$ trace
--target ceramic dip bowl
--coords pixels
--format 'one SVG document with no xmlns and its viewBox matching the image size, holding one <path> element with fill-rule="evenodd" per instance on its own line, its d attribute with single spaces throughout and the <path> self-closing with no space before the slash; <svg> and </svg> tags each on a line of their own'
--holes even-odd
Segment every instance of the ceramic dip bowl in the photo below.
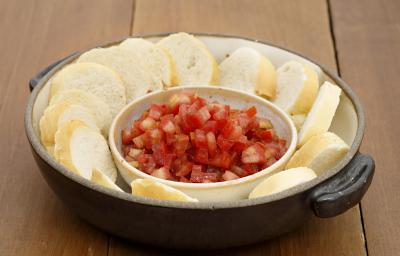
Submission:
<svg viewBox="0 0 400 256">
<path fill-rule="evenodd" d="M 117 167 L 125 181 L 129 184 L 135 179 L 140 178 L 145 178 L 157 181 L 173 187 L 201 201 L 207 202 L 218 201 L 229 201 L 243 199 L 247 198 L 252 189 L 259 183 L 272 174 L 282 170 L 289 159 L 294 152 L 297 142 L 297 131 L 292 121 L 289 116 L 266 99 L 236 90 L 221 87 L 211 86 L 185 86 L 154 92 L 139 98 L 128 105 L 115 117 L 110 129 L 109 136 L 109 144 Z M 257 117 L 266 118 L 270 120 L 278 136 L 286 140 L 287 151 L 277 162 L 265 169 L 254 174 L 239 179 L 221 182 L 209 183 L 186 183 L 161 179 L 150 175 L 135 168 L 124 159 L 122 154 L 121 133 L 122 129 L 129 127 L 135 119 L 136 121 L 144 111 L 149 108 L 152 103 L 166 103 L 170 97 L 174 94 L 184 90 L 192 91 L 209 102 L 216 101 L 223 104 L 229 105 L 233 108 L 238 109 L 246 109 L 255 106 L 257 110 Z"/>
</svg>

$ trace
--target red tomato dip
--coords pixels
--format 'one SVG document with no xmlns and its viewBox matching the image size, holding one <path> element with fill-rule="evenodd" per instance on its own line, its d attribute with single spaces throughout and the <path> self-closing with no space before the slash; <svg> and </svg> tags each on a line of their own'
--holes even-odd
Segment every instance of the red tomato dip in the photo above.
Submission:
<svg viewBox="0 0 400 256">
<path fill-rule="evenodd" d="M 286 141 L 278 137 L 269 119 L 257 117 L 257 110 L 254 106 L 243 110 L 233 109 L 228 105 L 221 104 L 217 102 L 209 102 L 192 92 L 185 91 L 171 96 L 167 104 L 154 104 L 127 128 L 122 131 L 123 154 L 126 161 L 143 172 L 159 178 L 175 181 L 197 183 L 218 182 L 236 179 L 256 173 L 270 166 L 282 157 L 286 151 Z"/>
</svg>

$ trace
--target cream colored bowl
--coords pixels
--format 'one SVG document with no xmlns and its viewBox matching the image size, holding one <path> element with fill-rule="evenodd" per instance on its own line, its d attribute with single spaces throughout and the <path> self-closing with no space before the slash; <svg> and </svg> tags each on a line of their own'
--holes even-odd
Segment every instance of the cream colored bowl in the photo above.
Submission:
<svg viewBox="0 0 400 256">
<path fill-rule="evenodd" d="M 178 87 L 166 90 L 153 92 L 138 99 L 132 102 L 123 109 L 115 118 L 111 126 L 109 136 L 109 143 L 115 162 L 120 173 L 126 182 L 130 184 L 134 179 L 143 178 L 151 179 L 165 184 L 175 188 L 201 201 L 209 202 L 216 201 L 231 201 L 247 198 L 251 190 L 259 183 L 272 174 L 282 170 L 294 151 L 297 143 L 297 134 L 295 126 L 287 114 L 268 101 L 260 97 L 235 90 L 214 86 L 189 86 L 185 87 Z M 284 156 L 271 166 L 259 172 L 249 176 L 234 180 L 214 183 L 186 183 L 166 180 L 157 178 L 147 174 L 135 168 L 125 161 L 122 154 L 121 134 L 121 130 L 130 126 L 133 120 L 138 119 L 143 112 L 150 107 L 152 103 L 165 103 L 171 95 L 183 90 L 188 90 L 195 91 L 199 96 L 211 101 L 217 101 L 224 104 L 227 104 L 234 108 L 241 109 L 247 108 L 253 106 L 257 107 L 257 116 L 270 119 L 278 135 L 286 140 L 288 149 Z"/>
</svg>

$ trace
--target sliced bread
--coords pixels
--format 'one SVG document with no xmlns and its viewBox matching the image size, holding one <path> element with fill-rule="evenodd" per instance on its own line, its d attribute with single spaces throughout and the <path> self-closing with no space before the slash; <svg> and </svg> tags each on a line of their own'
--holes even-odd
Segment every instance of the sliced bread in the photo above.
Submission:
<svg viewBox="0 0 400 256">
<path fill-rule="evenodd" d="M 295 115 L 291 115 L 289 116 L 293 122 L 298 132 L 301 128 L 301 127 L 303 124 L 306 118 L 306 115 L 304 114 L 299 114 Z"/>
<path fill-rule="evenodd" d="M 79 105 L 89 110 L 94 116 L 96 120 L 96 123 L 98 127 L 107 138 L 108 134 L 108 131 L 110 124 L 111 126 L 112 118 L 110 111 L 109 106 L 96 96 L 93 95 L 81 90 L 77 89 L 70 89 L 64 91 L 61 93 L 54 96 L 50 101 L 49 105 L 62 104 L 66 104 L 66 103 L 75 105 Z"/>
<path fill-rule="evenodd" d="M 117 175 L 117 171 L 115 166 L 106 140 L 100 133 L 86 125 L 81 121 L 75 120 L 71 120 L 66 122 L 63 126 L 58 129 L 55 136 L 54 157 L 58 162 L 74 172 L 89 180 L 92 178 L 93 169 L 100 170 L 114 182 L 115 182 Z"/>
<path fill-rule="evenodd" d="M 328 82 L 324 82 L 320 89 L 316 99 L 303 124 L 299 132 L 298 140 L 298 146 L 304 145 L 307 140 L 316 135 L 321 134 L 328 131 L 337 108 L 340 100 L 341 89 L 337 86 Z"/>
<path fill-rule="evenodd" d="M 112 189 L 123 192 L 112 180 L 101 171 L 97 170 L 99 169 L 94 168 L 92 171 L 91 181 L 102 186 Z"/>
<path fill-rule="evenodd" d="M 69 89 L 79 89 L 95 95 L 103 101 L 109 106 L 112 116 L 115 116 L 126 104 L 126 89 L 120 76 L 113 70 L 105 66 L 95 63 L 74 63 L 66 66 L 53 77 L 51 85 L 50 97 Z"/>
<path fill-rule="evenodd" d="M 122 48 L 127 49 L 133 51 L 144 64 L 149 72 L 150 72 L 156 86 L 157 87 L 169 87 L 173 86 L 176 81 L 176 76 L 173 62 L 171 57 L 166 51 L 154 44 L 148 41 L 141 38 L 128 38 L 122 42 L 119 46 Z"/>
<path fill-rule="evenodd" d="M 330 168 L 331 168 L 348 152 L 349 148 L 347 144 L 339 137 L 335 134 L 330 132 L 326 132 L 312 137 L 298 150 L 295 153 L 291 158 L 286 166 L 287 169 L 291 168 L 300 167 L 307 167 L 313 170 L 319 175 Z"/>
<path fill-rule="evenodd" d="M 316 173 L 312 169 L 305 167 L 300 167 L 291 169 L 279 172 L 267 178 L 256 186 L 251 192 L 249 196 L 249 199 L 265 196 L 271 195 L 291 188 L 298 185 L 309 181 L 317 177 Z"/>
<path fill-rule="evenodd" d="M 256 93 L 271 99 L 275 99 L 276 83 L 276 73 L 275 68 L 269 60 L 257 51 L 248 47 L 243 47 L 237 49 L 228 57 L 221 62 L 219 66 L 220 80 L 220 85 L 244 91 L 250 93 Z"/>
<path fill-rule="evenodd" d="M 54 140 L 56 131 L 66 122 L 70 120 L 79 120 L 83 122 L 88 126 L 95 130 L 99 130 L 96 120 L 93 114 L 86 108 L 80 105 L 72 104 L 66 102 L 62 102 L 52 105 L 48 106 L 45 110 L 43 115 L 39 122 L 40 130 L 41 140 L 44 146 L 49 147 L 54 146 Z"/>
<path fill-rule="evenodd" d="M 318 76 L 316 71 L 315 71 L 307 65 L 296 61 L 290 61 L 281 66 L 277 71 L 277 94 L 274 103 L 290 115 L 304 114 L 308 113 L 317 95 L 319 87 Z"/>
<path fill-rule="evenodd" d="M 160 40 L 160 41 L 156 44 L 169 53 L 175 63 L 178 83 L 180 85 L 212 85 L 218 83 L 218 68 L 217 63 L 212 55 L 202 41 L 191 35 L 182 32 L 170 35 Z"/>
<path fill-rule="evenodd" d="M 178 201 L 191 202 L 198 202 L 198 200 L 193 198 L 178 190 L 172 187 L 165 185 L 164 184 L 147 179 L 137 179 L 131 182 L 131 187 L 133 196 L 134 195 L 146 197 L 155 199 L 166 200 Z"/>
<path fill-rule="evenodd" d="M 150 73 L 146 70 L 137 55 L 131 51 L 117 46 L 113 46 L 108 48 L 95 48 L 84 53 L 78 58 L 77 62 L 94 62 L 109 67 L 119 74 L 124 82 L 126 89 L 128 103 L 152 90 L 156 87 L 153 83 Z"/>
</svg>

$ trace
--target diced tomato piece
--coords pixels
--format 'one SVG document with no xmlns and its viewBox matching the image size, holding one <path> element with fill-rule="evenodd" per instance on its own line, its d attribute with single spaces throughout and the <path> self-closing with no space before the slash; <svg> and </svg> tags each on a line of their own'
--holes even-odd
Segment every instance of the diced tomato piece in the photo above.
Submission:
<svg viewBox="0 0 400 256">
<path fill-rule="evenodd" d="M 181 105 L 184 104 L 191 104 L 192 101 L 190 96 L 186 94 L 182 93 L 178 93 L 180 94 L 173 94 L 169 100 L 169 107 L 172 113 L 174 114 L 178 113 L 178 111 Z"/>
<path fill-rule="evenodd" d="M 157 125 L 156 121 L 152 118 L 151 117 L 147 117 L 142 121 L 141 121 L 140 125 L 140 129 L 144 131 L 152 129 L 156 127 Z"/>
<path fill-rule="evenodd" d="M 208 149 L 206 148 L 200 148 L 196 149 L 194 158 L 195 162 L 203 164 L 208 164 Z"/>
<path fill-rule="evenodd" d="M 190 109 L 186 117 L 187 123 L 188 121 L 190 128 L 191 126 L 191 130 L 202 127 L 210 118 L 211 116 L 206 106 L 203 106 L 203 107 L 197 110 L 191 111 Z"/>
<path fill-rule="evenodd" d="M 249 175 L 253 174 L 257 172 L 258 172 L 259 169 L 257 164 L 245 164 L 244 163 L 243 168 L 247 173 Z"/>
<path fill-rule="evenodd" d="M 257 143 L 248 147 L 244 150 L 243 150 L 241 159 L 243 163 L 248 164 L 261 164 L 266 162 L 265 152 L 263 148 L 258 144 Z"/>
<path fill-rule="evenodd" d="M 217 153 L 213 159 L 209 160 L 209 164 L 214 166 L 226 169 L 230 169 L 231 163 L 232 163 L 232 159 L 231 155 L 227 152 L 225 151 L 221 151 L 223 152 L 217 152 Z"/>
<path fill-rule="evenodd" d="M 175 141 L 173 145 L 173 149 L 175 154 L 178 156 L 182 156 L 188 148 L 189 144 L 189 138 L 187 135 L 183 134 L 179 134 L 175 136 Z"/>
<path fill-rule="evenodd" d="M 148 154 L 142 154 L 137 157 L 137 161 L 139 162 L 139 169 L 149 174 L 150 174 L 154 171 L 156 167 L 156 163 L 152 155 Z"/>
<path fill-rule="evenodd" d="M 194 138 L 195 146 L 199 148 L 207 148 L 208 146 L 208 145 L 205 132 L 203 130 L 197 129 L 196 129 L 194 133 Z"/>
<path fill-rule="evenodd" d="M 189 161 L 183 161 L 180 159 L 174 160 L 173 167 L 175 171 L 175 175 L 178 177 L 182 177 L 188 175 L 192 170 L 193 163 Z"/>
<path fill-rule="evenodd" d="M 217 138 L 217 144 L 219 148 L 223 151 L 227 151 L 230 150 L 235 143 L 233 140 L 231 140 L 224 138 L 224 136 L 220 134 Z"/>
<path fill-rule="evenodd" d="M 255 136 L 260 139 L 265 140 L 263 141 L 268 142 L 272 141 L 275 135 L 274 131 L 271 129 L 265 130 L 267 129 L 259 129 L 255 131 L 254 136 Z"/>
<path fill-rule="evenodd" d="M 136 159 L 139 155 L 143 153 L 143 150 L 138 149 L 134 148 L 130 148 L 130 149 L 127 155 L 128 155 L 134 159 Z"/>
<path fill-rule="evenodd" d="M 143 148 L 144 148 L 145 144 L 145 134 L 143 134 L 138 136 L 134 138 L 132 139 L 134 140 L 132 140 L 135 146 L 140 149 Z"/>
<path fill-rule="evenodd" d="M 245 111 L 248 116 L 250 117 L 254 117 L 257 113 L 257 109 L 253 106 L 249 108 Z"/>
<path fill-rule="evenodd" d="M 147 135 L 149 139 L 151 144 L 153 145 L 161 142 L 164 138 L 164 134 L 162 130 L 157 128 L 149 130 L 144 133 Z"/>
<path fill-rule="evenodd" d="M 121 133 L 122 144 L 127 145 L 132 143 L 133 136 L 131 130 L 132 129 L 123 129 Z"/>
<path fill-rule="evenodd" d="M 220 104 L 214 103 L 213 105 L 212 103 L 209 109 L 212 116 L 214 120 L 218 120 L 227 119 L 229 116 L 230 107 L 227 105 Z"/>
<path fill-rule="evenodd" d="M 190 183 L 190 180 L 183 176 L 181 177 L 180 177 L 179 181 L 181 182 Z"/>
<path fill-rule="evenodd" d="M 165 141 L 168 146 L 172 145 L 176 140 L 176 138 L 175 140 L 176 136 L 175 134 L 165 133 Z"/>
<path fill-rule="evenodd" d="M 213 173 L 203 172 L 203 167 L 200 165 L 193 165 L 191 175 L 190 177 L 190 181 L 195 183 L 199 183 L 216 182 L 218 179 L 218 175 L 217 173 Z"/>
<path fill-rule="evenodd" d="M 216 134 L 218 130 L 217 121 L 213 120 L 209 120 L 203 125 L 205 126 L 201 127 L 202 130 L 207 133 L 210 132 L 214 132 L 212 133 Z"/>
<path fill-rule="evenodd" d="M 176 155 L 174 154 L 168 153 L 170 154 L 166 154 L 164 158 L 164 167 L 168 170 L 170 170 L 172 167 L 172 165 L 175 159 L 176 159 Z"/>
<path fill-rule="evenodd" d="M 153 157 L 155 161 L 157 164 L 162 166 L 165 165 L 165 158 L 168 152 L 168 150 L 166 145 L 163 141 L 158 143 L 152 144 Z"/>
<path fill-rule="evenodd" d="M 152 104 L 150 108 L 149 115 L 149 117 L 153 118 L 155 120 L 160 120 L 161 117 L 164 113 L 165 115 L 164 110 L 162 106 L 158 104 Z"/>
<path fill-rule="evenodd" d="M 174 122 L 173 123 L 174 118 L 173 115 L 166 115 L 161 117 L 161 121 L 160 126 L 162 130 L 166 133 L 173 134 L 176 132 L 176 128 Z"/>
<path fill-rule="evenodd" d="M 232 180 L 240 178 L 239 176 L 234 173 L 230 171 L 225 171 L 223 175 L 222 174 L 222 179 L 226 181 L 231 180 Z"/>
<path fill-rule="evenodd" d="M 285 148 L 286 144 L 286 140 L 282 139 L 278 139 L 278 144 L 283 148 Z"/>
<path fill-rule="evenodd" d="M 206 138 L 207 142 L 208 152 L 211 157 L 214 157 L 217 151 L 217 145 L 215 135 L 214 133 L 210 131 L 206 134 Z"/>
<path fill-rule="evenodd" d="M 243 177 L 248 175 L 248 173 L 242 168 L 236 165 L 232 165 L 231 169 L 230 170 L 240 177 Z"/>
<path fill-rule="evenodd" d="M 241 154 L 243 150 L 247 147 L 249 142 L 248 141 L 246 136 L 245 135 L 241 135 L 235 142 L 233 149 L 236 152 Z"/>
<path fill-rule="evenodd" d="M 167 168 L 162 167 L 160 168 L 155 170 L 150 174 L 153 176 L 161 179 L 168 180 L 172 179 L 172 175 L 170 174 L 169 170 L 165 169 Z"/>
</svg>

